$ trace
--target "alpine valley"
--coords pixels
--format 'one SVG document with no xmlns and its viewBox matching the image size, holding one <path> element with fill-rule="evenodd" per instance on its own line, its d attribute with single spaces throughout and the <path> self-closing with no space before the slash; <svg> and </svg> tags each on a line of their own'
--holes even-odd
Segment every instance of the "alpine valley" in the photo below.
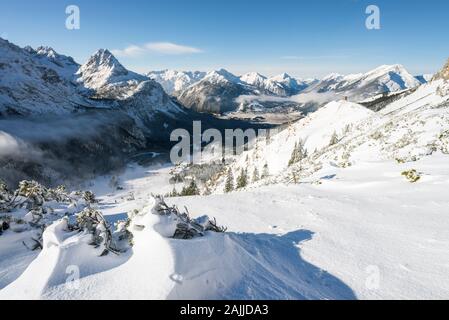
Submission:
<svg viewBox="0 0 449 320">
<path fill-rule="evenodd" d="M 236 300 L 323 299 L 447 299 L 449 295 L 449 197 L 449 62 L 435 75 L 411 75 L 403 65 L 384 65 L 363 73 L 345 75 L 331 74 L 321 79 L 298 79 L 286 73 L 271 77 L 254 72 L 237 76 L 224 69 L 212 71 L 150 71 L 144 75 L 126 69 L 109 50 L 99 49 L 83 65 L 49 47 L 23 48 L 0 38 L 0 299 L 231 299 Z M 213 129 L 269 129 L 270 134 L 256 137 L 241 154 L 206 153 L 201 162 L 170 162 L 170 151 L 178 141 L 170 136 L 176 128 L 191 134 L 193 121 L 201 121 L 202 130 Z M 215 310 L 188 305 L 184 313 L 211 316 Z M 212 149 L 204 140 L 198 152 Z"/>
</svg>

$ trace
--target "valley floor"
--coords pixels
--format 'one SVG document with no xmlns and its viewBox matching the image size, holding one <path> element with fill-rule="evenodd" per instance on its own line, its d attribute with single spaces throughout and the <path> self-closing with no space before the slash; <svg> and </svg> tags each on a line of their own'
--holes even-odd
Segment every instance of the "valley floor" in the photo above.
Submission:
<svg viewBox="0 0 449 320">
<path fill-rule="evenodd" d="M 161 237 L 160 223 L 155 216 L 147 222 L 150 228 L 135 239 L 135 245 L 131 252 L 119 257 L 97 257 L 78 239 L 60 239 L 59 247 L 46 248 L 39 254 L 13 254 L 13 246 L 1 248 L 0 299 L 109 299 L 374 299 L 447 299 L 449 294 L 449 200 L 447 193 L 449 186 L 449 156 L 435 155 L 413 163 L 399 164 L 392 162 L 365 162 L 348 169 L 332 168 L 319 172 L 321 184 L 303 182 L 296 185 L 274 185 L 230 194 L 166 199 L 168 204 L 175 204 L 182 208 L 186 206 L 194 217 L 206 214 L 217 219 L 218 223 L 228 227 L 227 234 L 209 234 L 205 237 L 192 240 L 176 240 Z M 121 178 L 125 190 L 111 193 L 106 178 L 97 180 L 90 188 L 102 198 L 100 208 L 110 222 L 126 217 L 126 213 L 147 204 L 152 193 L 161 194 L 171 191 L 172 187 L 168 183 L 170 166 L 144 168 L 136 166 L 130 168 Z M 66 289 L 67 267 L 72 265 L 79 266 L 81 278 L 79 289 Z M 400 173 L 407 169 L 415 169 L 422 174 L 421 181 L 411 184 Z M 14 259 L 3 259 L 11 255 Z"/>
</svg>

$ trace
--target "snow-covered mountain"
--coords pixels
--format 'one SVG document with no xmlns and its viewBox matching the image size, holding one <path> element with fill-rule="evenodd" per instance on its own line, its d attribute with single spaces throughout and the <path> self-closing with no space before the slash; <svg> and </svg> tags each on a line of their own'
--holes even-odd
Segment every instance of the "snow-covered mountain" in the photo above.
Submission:
<svg viewBox="0 0 449 320">
<path fill-rule="evenodd" d="M 166 93 L 171 94 L 184 90 L 191 85 L 196 83 L 202 80 L 206 76 L 206 72 L 194 71 L 184 71 L 166 70 L 161 71 L 152 71 L 147 74 L 148 77 L 160 83 L 166 92 Z"/>
<path fill-rule="evenodd" d="M 77 73 L 79 77 L 79 82 L 83 83 L 86 88 L 97 90 L 107 86 L 114 86 L 118 84 L 122 86 L 131 83 L 149 80 L 145 77 L 127 70 L 108 50 L 100 49 L 90 57 L 86 63 L 81 66 Z"/>
<path fill-rule="evenodd" d="M 0 144 L 14 147 L 15 152 L 0 155 L 0 173 L 7 182 L 15 185 L 19 180 L 32 178 L 49 183 L 58 183 L 70 176 L 75 179 L 102 172 L 108 172 L 123 166 L 126 159 L 131 154 L 146 148 L 148 144 L 161 146 L 168 144 L 171 129 L 191 119 L 183 113 L 183 111 L 164 91 L 158 83 L 146 77 L 127 70 L 108 50 L 99 50 L 81 67 L 72 58 L 59 54 L 51 48 L 41 47 L 35 50 L 29 47 L 21 48 L 0 38 Z"/>
<path fill-rule="evenodd" d="M 429 75 L 414 77 L 402 65 L 384 65 L 365 73 L 343 75 L 333 73 L 320 80 L 313 79 L 305 80 L 296 79 L 285 73 L 274 77 L 268 78 L 256 72 L 248 73 L 240 77 L 235 76 L 224 70 L 215 71 L 208 74 L 200 81 L 193 84 L 177 94 L 179 100 L 188 107 L 203 112 L 209 112 L 220 113 L 238 110 L 251 109 L 253 105 L 259 110 L 274 110 L 282 112 L 278 107 L 283 105 L 287 106 L 286 110 L 290 110 L 293 103 L 296 109 L 316 104 L 324 98 L 317 99 L 318 96 L 335 97 L 346 97 L 355 102 L 360 102 L 380 95 L 414 88 L 428 81 Z M 241 96 L 239 103 L 235 100 Z"/>
<path fill-rule="evenodd" d="M 284 73 L 276 77 L 268 78 L 256 72 L 248 73 L 239 77 L 221 68 L 220 70 L 209 72 L 202 80 L 191 85 L 177 94 L 179 101 L 185 106 L 201 112 L 223 113 L 237 110 L 241 107 L 241 103 L 236 100 L 241 96 L 259 96 L 288 97 L 292 95 L 297 94 L 309 86 L 311 82 L 297 80 Z"/>
<path fill-rule="evenodd" d="M 71 58 L 57 54 L 50 48 L 41 48 L 34 50 L 28 47 L 23 49 L 7 41 L 0 38 L 0 116 L 15 115 L 24 115 L 54 113 L 64 113 L 71 112 L 80 107 L 91 107 L 91 101 L 79 94 L 79 87 L 76 83 L 74 73 L 79 67 Z"/>
<path fill-rule="evenodd" d="M 234 100 L 240 96 L 240 95 L 251 94 L 255 92 L 256 88 L 245 83 L 235 75 L 223 69 L 210 72 L 200 81 L 190 86 L 186 89 L 180 92 L 177 97 L 180 102 L 186 107 L 200 112 L 219 113 L 227 112 L 236 110 L 238 107 L 238 103 Z"/>
<path fill-rule="evenodd" d="M 422 83 L 413 76 L 401 65 L 384 65 L 366 73 L 345 75 L 335 74 L 331 74 L 323 78 L 322 80 L 306 89 L 305 92 L 326 93 L 330 92 L 349 97 L 352 101 L 361 101 L 376 95 L 384 93 L 395 92 L 407 89 L 415 88 Z"/>
<path fill-rule="evenodd" d="M 158 83 L 142 75 L 129 71 L 107 50 L 101 49 L 88 59 L 86 63 L 80 66 L 71 58 L 57 53 L 54 49 L 47 47 L 40 47 L 35 50 L 29 47 L 23 49 L 5 40 L 0 39 L 0 109 L 0 115 L 28 115 L 69 113 L 82 110 L 101 109 L 121 109 L 139 120 L 148 120 L 154 112 L 176 112 L 180 110 L 169 98 Z"/>
<path fill-rule="evenodd" d="M 246 83 L 259 89 L 264 92 L 283 97 L 291 96 L 297 94 L 309 86 L 310 82 L 306 81 L 298 80 L 292 77 L 285 73 L 274 77 L 268 78 L 256 72 L 252 72 L 244 75 L 240 77 L 240 80 Z"/>
<path fill-rule="evenodd" d="M 236 178 L 242 170 L 246 170 L 251 178 L 254 170 L 262 173 L 265 165 L 271 177 L 264 182 L 292 182 L 292 179 L 313 181 L 328 172 L 333 168 L 344 168 L 368 161 L 398 161 L 402 163 L 412 162 L 438 152 L 449 153 L 449 112 L 449 83 L 443 79 L 448 76 L 446 67 L 429 83 L 421 86 L 415 90 L 404 93 L 376 113 L 358 104 L 342 100 L 329 103 L 315 112 L 293 124 L 277 134 L 271 135 L 269 139 L 260 138 L 253 149 L 241 155 L 230 167 Z M 296 145 L 301 145 L 303 156 L 301 161 L 292 160 Z M 225 180 L 225 176 L 215 187 L 218 192 L 223 191 Z M 379 98 L 379 103 L 383 103 L 385 99 Z M 340 78 L 334 75 L 333 79 Z"/>
</svg>

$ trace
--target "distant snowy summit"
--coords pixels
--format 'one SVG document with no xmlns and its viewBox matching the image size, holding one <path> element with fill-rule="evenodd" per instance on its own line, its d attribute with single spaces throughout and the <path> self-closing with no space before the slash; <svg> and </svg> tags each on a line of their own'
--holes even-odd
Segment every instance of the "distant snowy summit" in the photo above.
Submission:
<svg viewBox="0 0 449 320">
<path fill-rule="evenodd" d="M 171 94 L 181 91 L 185 89 L 191 85 L 201 80 L 206 76 L 206 72 L 195 71 L 191 72 L 190 71 L 184 72 L 185 71 L 166 70 L 161 71 L 154 71 L 147 73 L 148 77 L 160 83 L 166 92 L 166 93 Z"/>
<path fill-rule="evenodd" d="M 337 93 L 356 101 L 360 101 L 382 93 L 386 93 L 395 92 L 416 87 L 426 81 L 424 78 L 420 81 L 412 75 L 401 65 L 384 65 L 366 73 L 345 75 L 330 74 L 314 85 L 306 89 L 306 92 L 323 93 Z"/>
<path fill-rule="evenodd" d="M 324 94 L 340 98 L 344 96 L 354 101 L 362 101 L 382 94 L 401 91 L 414 88 L 432 79 L 430 75 L 413 76 L 401 65 L 384 65 L 365 73 L 345 75 L 333 73 L 320 80 L 314 79 L 297 79 L 285 73 L 272 77 L 267 77 L 257 72 L 251 72 L 241 76 L 237 76 L 224 69 L 216 70 L 208 73 L 194 72 L 180 72 L 174 71 L 150 72 L 148 75 L 163 85 L 167 92 L 176 96 L 183 105 L 200 112 L 222 113 L 245 109 L 237 100 L 244 95 L 248 105 L 257 105 L 265 109 L 267 105 L 273 106 L 273 98 L 283 98 L 276 100 L 278 105 L 296 103 L 299 107 L 308 103 L 302 96 L 300 104 L 294 96 L 310 93 L 310 97 L 314 97 L 318 94 Z M 248 101 L 247 96 L 253 97 Z"/>
</svg>

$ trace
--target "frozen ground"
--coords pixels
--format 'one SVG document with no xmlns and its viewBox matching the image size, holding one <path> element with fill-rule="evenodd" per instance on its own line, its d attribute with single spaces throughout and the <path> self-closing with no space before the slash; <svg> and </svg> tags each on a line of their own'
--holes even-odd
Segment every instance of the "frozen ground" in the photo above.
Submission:
<svg viewBox="0 0 449 320">
<path fill-rule="evenodd" d="M 58 223 L 48 228 L 44 236 L 44 249 L 37 257 L 18 246 L 2 247 L 1 272 L 0 282 L 3 288 L 0 292 L 0 299 L 90 299 L 94 298 L 139 299 L 413 299 L 443 299 L 449 297 L 449 234 L 449 200 L 446 193 L 449 183 L 449 156 L 435 155 L 413 163 L 413 167 L 422 173 L 422 181 L 413 185 L 399 174 L 411 165 L 392 162 L 367 162 L 348 169 L 332 168 L 319 173 L 322 184 L 277 185 L 224 195 L 172 198 L 166 201 L 180 207 L 187 206 L 194 217 L 207 214 L 229 228 L 227 234 L 212 234 L 193 240 L 173 240 L 163 236 L 164 221 L 153 215 L 145 216 L 141 224 L 146 226 L 145 231 L 135 233 L 135 245 L 130 252 L 120 256 L 97 257 L 99 253 L 89 247 L 81 234 L 60 235 Z M 91 189 L 102 195 L 100 208 L 111 222 L 122 218 L 133 209 L 151 206 L 150 193 L 163 193 L 171 190 L 168 180 L 170 167 L 146 168 L 132 167 L 120 178 L 126 190 L 111 193 L 106 178 L 97 180 Z M 74 265 L 79 268 L 81 279 L 77 288 L 67 287 L 66 282 Z"/>
</svg>

